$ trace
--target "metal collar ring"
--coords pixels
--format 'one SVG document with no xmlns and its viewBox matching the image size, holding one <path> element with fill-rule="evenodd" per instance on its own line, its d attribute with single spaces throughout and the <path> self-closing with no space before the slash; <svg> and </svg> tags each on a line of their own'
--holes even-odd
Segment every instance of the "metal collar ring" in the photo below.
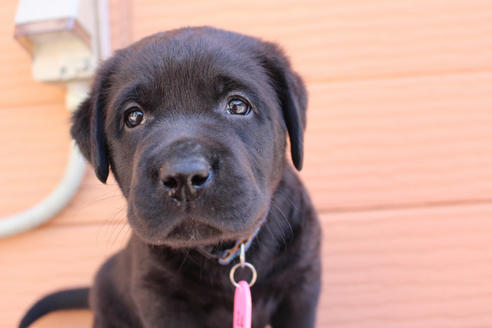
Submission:
<svg viewBox="0 0 492 328">
<path fill-rule="evenodd" d="M 256 270 L 253 265 L 247 262 L 243 262 L 245 263 L 238 263 L 232 267 L 230 273 L 229 277 L 231 282 L 235 287 L 239 286 L 234 277 L 236 271 L 238 267 L 247 268 L 251 271 L 252 276 L 250 281 L 249 283 L 249 287 L 252 287 L 255 283 L 257 279 L 257 274 Z"/>
</svg>

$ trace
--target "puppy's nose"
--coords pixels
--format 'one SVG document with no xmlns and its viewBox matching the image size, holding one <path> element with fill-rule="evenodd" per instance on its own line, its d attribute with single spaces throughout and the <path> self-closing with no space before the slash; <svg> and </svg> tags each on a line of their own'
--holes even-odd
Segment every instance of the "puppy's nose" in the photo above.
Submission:
<svg viewBox="0 0 492 328">
<path fill-rule="evenodd" d="M 212 172 L 209 164 L 204 158 L 194 158 L 172 163 L 166 163 L 161 169 L 161 179 L 163 186 L 167 191 L 170 197 L 178 201 L 191 201 L 199 197 L 202 191 L 209 183 L 212 177 Z"/>
</svg>

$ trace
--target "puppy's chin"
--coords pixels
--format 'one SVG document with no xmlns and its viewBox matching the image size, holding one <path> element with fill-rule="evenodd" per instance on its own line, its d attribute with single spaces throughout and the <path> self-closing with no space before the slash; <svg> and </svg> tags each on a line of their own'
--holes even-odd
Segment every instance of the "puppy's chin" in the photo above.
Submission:
<svg viewBox="0 0 492 328">
<path fill-rule="evenodd" d="M 202 222 L 189 218 L 179 223 L 168 232 L 163 231 L 159 229 L 152 229 L 143 231 L 135 227 L 133 229 L 137 236 L 146 244 L 154 246 L 165 246 L 173 248 L 194 248 L 208 246 L 213 246 L 233 244 L 238 240 L 245 239 L 252 235 L 262 223 L 261 221 L 252 222 L 252 226 L 239 232 L 224 231 Z"/>
<path fill-rule="evenodd" d="M 223 239 L 225 234 L 220 229 L 196 220 L 192 218 L 187 218 L 175 226 L 166 236 L 163 242 L 165 245 L 176 248 L 187 247 L 193 247 L 214 244 Z"/>
<path fill-rule="evenodd" d="M 158 229 L 145 229 L 143 231 L 137 227 L 132 227 L 136 234 L 144 243 L 156 246 L 166 246 L 174 248 L 190 248 L 206 246 L 211 246 L 237 240 L 248 236 L 257 229 L 253 229 L 239 232 L 228 232 L 191 218 L 188 218 L 172 227 L 169 232 Z"/>
<path fill-rule="evenodd" d="M 265 220 L 268 213 L 268 207 L 262 208 L 250 217 L 243 217 L 242 220 L 230 218 L 227 223 L 235 223 L 233 227 L 222 222 L 199 216 L 192 216 L 182 213 L 179 215 L 174 216 L 172 220 L 164 219 L 159 220 L 156 216 L 151 213 L 139 213 L 136 206 L 129 206 L 128 211 L 128 220 L 132 229 L 140 240 L 149 245 L 158 246 L 165 246 L 175 248 L 193 248 L 197 247 L 222 245 L 240 240 L 246 239 L 258 230 Z M 153 219 L 147 219 L 148 215 Z M 236 224 L 242 221 L 240 225 Z"/>
</svg>

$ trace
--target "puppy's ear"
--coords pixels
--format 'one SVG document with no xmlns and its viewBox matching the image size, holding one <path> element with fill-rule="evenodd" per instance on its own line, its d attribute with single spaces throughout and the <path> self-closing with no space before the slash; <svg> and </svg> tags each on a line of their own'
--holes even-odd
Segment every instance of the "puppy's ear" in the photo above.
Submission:
<svg viewBox="0 0 492 328">
<path fill-rule="evenodd" d="M 110 84 L 110 79 L 115 66 L 114 59 L 108 59 L 101 67 L 98 71 L 88 98 L 83 101 L 72 117 L 71 136 L 76 142 L 85 158 L 91 163 L 95 171 L 97 177 L 101 182 L 105 183 L 109 173 L 109 162 L 106 136 L 104 130 L 105 114 L 105 110 Z"/>
<path fill-rule="evenodd" d="M 264 59 L 263 63 L 272 80 L 273 85 L 277 93 L 290 139 L 291 151 L 292 160 L 296 168 L 300 171 L 303 165 L 303 136 L 306 123 L 307 92 L 304 84 L 300 76 L 292 70 L 289 61 L 280 48 L 275 44 L 266 42 Z"/>
</svg>

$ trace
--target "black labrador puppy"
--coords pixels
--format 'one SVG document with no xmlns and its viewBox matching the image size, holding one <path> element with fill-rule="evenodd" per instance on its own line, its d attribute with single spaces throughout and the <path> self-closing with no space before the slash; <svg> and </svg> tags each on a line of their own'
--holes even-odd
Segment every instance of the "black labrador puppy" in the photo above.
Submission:
<svg viewBox="0 0 492 328">
<path fill-rule="evenodd" d="M 126 248 L 109 259 L 98 272 L 93 288 L 60 292 L 41 300 L 25 317 L 20 327 L 25 327 L 42 314 L 54 309 L 84 306 L 88 302 L 94 313 L 94 327 L 231 327 L 234 288 L 229 279 L 229 270 L 238 261 L 237 256 L 240 243 L 247 245 L 246 259 L 257 269 L 258 278 L 252 290 L 253 304 L 253 327 L 314 327 L 320 286 L 320 225 L 308 195 L 285 155 L 287 132 L 289 136 L 292 161 L 299 171 L 303 165 L 303 135 L 306 113 L 306 89 L 301 79 L 291 68 L 289 62 L 278 46 L 255 38 L 208 27 L 180 29 L 152 35 L 118 52 L 100 68 L 89 96 L 74 115 L 71 133 L 84 155 L 91 163 L 100 181 L 106 182 L 110 168 L 128 203 L 127 217 L 133 232 Z M 236 279 L 250 279 L 248 270 L 237 269 Z"/>
</svg>

